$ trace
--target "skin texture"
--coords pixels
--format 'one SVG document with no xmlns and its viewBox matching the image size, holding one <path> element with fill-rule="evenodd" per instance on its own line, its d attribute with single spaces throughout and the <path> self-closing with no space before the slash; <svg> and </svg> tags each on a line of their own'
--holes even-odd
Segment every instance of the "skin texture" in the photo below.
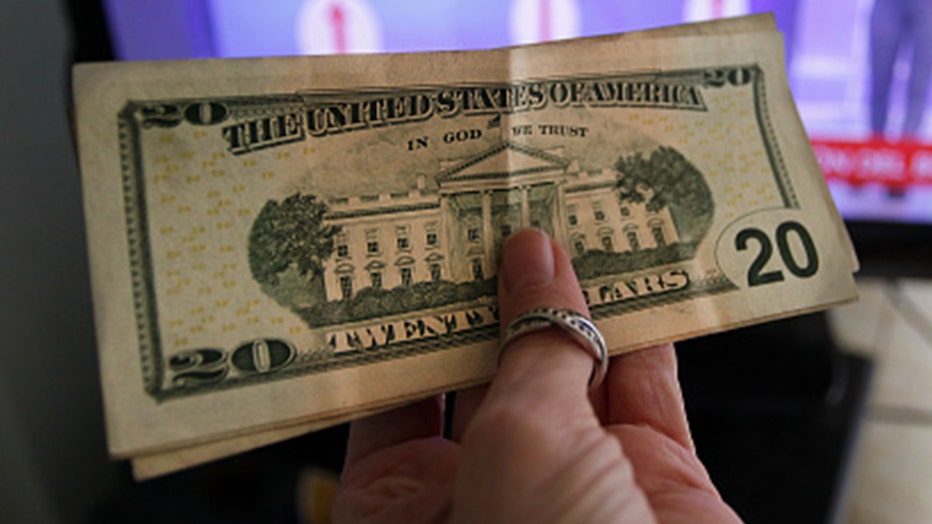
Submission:
<svg viewBox="0 0 932 524">
<path fill-rule="evenodd" d="M 450 439 L 442 439 L 443 401 L 437 397 L 352 423 L 345 466 L 333 511 L 334 523 L 581 523 L 617 522 L 646 523 L 729 523 L 742 521 L 720 497 L 695 452 L 686 419 L 672 345 L 664 345 L 612 358 L 606 379 L 598 389 L 588 393 L 587 381 L 592 368 L 592 357 L 555 328 L 526 335 L 510 344 L 502 356 L 499 371 L 491 384 L 458 392 Z M 499 280 L 499 306 L 503 327 L 520 313 L 536 307 L 566 308 L 589 314 L 567 254 L 544 233 L 531 229 L 513 233 L 503 248 Z"/>
</svg>

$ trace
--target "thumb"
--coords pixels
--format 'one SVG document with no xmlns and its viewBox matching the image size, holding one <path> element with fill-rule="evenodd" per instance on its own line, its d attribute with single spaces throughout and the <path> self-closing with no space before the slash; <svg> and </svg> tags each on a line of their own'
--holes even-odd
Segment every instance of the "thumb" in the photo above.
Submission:
<svg viewBox="0 0 932 524">
<path fill-rule="evenodd" d="M 509 402 L 520 402 L 525 398 L 534 404 L 562 409 L 571 405 L 590 410 L 587 393 L 588 380 L 593 367 L 593 357 L 557 328 L 533 332 L 515 339 L 503 349 L 499 371 L 489 391 L 487 402 L 495 402 L 498 395 L 506 395 Z M 535 308 L 548 308 L 569 309 L 588 316 L 588 309 L 569 258 L 563 249 L 543 232 L 535 229 L 525 229 L 511 235 L 503 247 L 499 275 L 499 287 L 498 296 L 502 331 L 519 315 Z"/>
<path fill-rule="evenodd" d="M 620 449 L 615 441 L 606 440 L 587 393 L 588 380 L 593 366 L 592 357 L 558 329 L 546 329 L 529 333 L 513 340 L 501 353 L 499 369 L 464 432 L 455 497 L 462 501 L 469 501 L 469 522 L 589 522 L 593 519 L 568 518 L 566 513 L 592 507 L 590 494 L 604 492 L 592 488 L 591 471 L 604 472 L 606 465 L 619 461 Z M 513 233 L 503 247 L 499 275 L 499 310 L 503 329 L 517 316 L 532 309 L 544 307 L 567 309 L 589 314 L 569 259 L 565 252 L 542 231 L 529 229 Z M 450 522 L 459 522 L 455 510 Z M 585 502 L 577 496 L 586 492 Z"/>
</svg>

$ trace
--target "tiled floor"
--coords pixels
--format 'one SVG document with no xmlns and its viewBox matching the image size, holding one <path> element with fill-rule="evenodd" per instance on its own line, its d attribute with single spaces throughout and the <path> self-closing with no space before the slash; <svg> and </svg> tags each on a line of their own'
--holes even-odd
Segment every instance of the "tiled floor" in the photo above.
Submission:
<svg viewBox="0 0 932 524">
<path fill-rule="evenodd" d="M 932 523 L 932 281 L 900 280 L 860 280 L 861 301 L 857 304 L 833 311 L 830 316 L 834 336 L 842 349 L 873 358 L 875 367 L 866 416 L 851 468 L 850 482 L 841 522 L 855 524 L 888 524 Z"/>
</svg>

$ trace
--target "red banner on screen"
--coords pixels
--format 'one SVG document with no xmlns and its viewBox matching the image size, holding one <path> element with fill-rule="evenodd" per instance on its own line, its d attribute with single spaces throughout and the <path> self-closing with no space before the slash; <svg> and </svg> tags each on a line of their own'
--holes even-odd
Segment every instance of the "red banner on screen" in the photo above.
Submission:
<svg viewBox="0 0 932 524">
<path fill-rule="evenodd" d="M 879 183 L 892 188 L 905 188 L 911 186 L 932 184 L 932 145 L 906 141 L 900 142 L 891 142 L 880 139 L 860 141 L 827 140 L 812 138 L 812 143 L 815 154 L 827 179 L 842 181 L 857 185 L 871 183 Z"/>
</svg>

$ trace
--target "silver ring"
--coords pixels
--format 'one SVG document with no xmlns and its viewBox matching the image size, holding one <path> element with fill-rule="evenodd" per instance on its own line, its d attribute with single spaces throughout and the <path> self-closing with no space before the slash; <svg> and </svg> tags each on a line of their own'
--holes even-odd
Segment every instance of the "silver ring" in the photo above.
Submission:
<svg viewBox="0 0 932 524">
<path fill-rule="evenodd" d="M 608 364 L 608 355 L 606 343 L 603 337 L 592 321 L 583 315 L 569 309 L 537 308 L 528 311 L 516 317 L 507 327 L 501 339 L 499 347 L 499 359 L 507 346 L 515 339 L 530 333 L 554 327 L 560 328 L 595 359 L 589 381 L 590 390 L 596 388 L 603 380 L 607 372 Z"/>
</svg>

